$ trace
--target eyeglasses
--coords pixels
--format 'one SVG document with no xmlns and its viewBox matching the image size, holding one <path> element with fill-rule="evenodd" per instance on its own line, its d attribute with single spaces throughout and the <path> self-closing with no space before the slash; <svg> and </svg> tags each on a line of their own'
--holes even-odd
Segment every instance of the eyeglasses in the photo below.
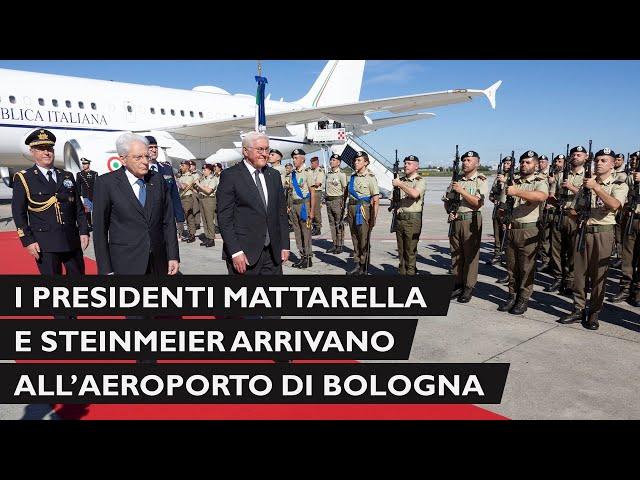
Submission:
<svg viewBox="0 0 640 480">
<path fill-rule="evenodd" d="M 261 147 L 244 147 L 247 148 L 253 149 L 255 150 L 259 153 L 270 153 L 270 148 L 268 147 L 265 148 Z"/>
<path fill-rule="evenodd" d="M 125 157 L 129 157 L 138 162 L 139 162 L 144 159 L 148 160 L 150 159 L 149 155 L 140 155 L 134 156 L 128 155 Z"/>
</svg>

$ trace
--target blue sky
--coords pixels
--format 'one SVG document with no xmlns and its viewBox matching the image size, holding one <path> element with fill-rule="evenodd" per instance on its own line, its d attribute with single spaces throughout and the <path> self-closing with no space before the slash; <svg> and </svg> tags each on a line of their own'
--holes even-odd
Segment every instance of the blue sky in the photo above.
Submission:
<svg viewBox="0 0 640 480">
<path fill-rule="evenodd" d="M 473 149 L 479 151 L 483 164 L 496 164 L 500 153 L 533 149 L 541 154 L 564 153 L 566 143 L 587 145 L 589 139 L 593 139 L 594 149 L 608 146 L 621 153 L 640 149 L 640 122 L 637 117 L 640 106 L 640 61 L 507 61 L 487 60 L 459 61 L 371 60 L 366 63 L 361 100 L 460 88 L 484 89 L 498 80 L 504 81 L 497 94 L 497 110 L 492 110 L 485 98 L 477 98 L 473 102 L 432 109 L 437 116 L 430 120 L 390 128 L 367 135 L 364 139 L 387 158 L 392 160 L 396 147 L 401 158 L 410 154 L 420 156 L 421 163 L 448 164 L 458 143 L 461 150 Z M 256 61 L 146 61 L 31 61 L 0 61 L 0 67 L 188 89 L 198 85 L 216 85 L 234 93 L 255 94 Z M 327 61 L 317 60 L 264 61 L 262 73 L 270 79 L 266 90 L 275 99 L 294 100 L 304 96 Z"/>
</svg>

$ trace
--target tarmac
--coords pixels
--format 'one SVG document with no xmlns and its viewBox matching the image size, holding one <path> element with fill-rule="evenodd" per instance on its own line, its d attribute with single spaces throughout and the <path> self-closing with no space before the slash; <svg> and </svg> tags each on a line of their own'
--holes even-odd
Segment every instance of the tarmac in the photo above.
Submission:
<svg viewBox="0 0 640 480">
<path fill-rule="evenodd" d="M 478 405 L 512 419 L 640 419 L 640 310 L 626 303 L 614 304 L 607 302 L 600 316 L 600 330 L 588 331 L 579 324 L 561 325 L 556 320 L 573 309 L 571 298 L 543 292 L 543 288 L 554 280 L 549 275 L 537 273 L 533 295 L 526 313 L 518 316 L 496 311 L 497 307 L 507 297 L 506 286 L 495 283 L 497 278 L 506 274 L 503 266 L 486 264 L 493 252 L 492 203 L 483 207 L 483 230 L 479 276 L 473 299 L 467 305 L 452 301 L 446 317 L 420 317 L 409 362 L 507 362 L 510 367 L 501 404 Z M 449 181 L 448 177 L 427 178 L 427 190 L 417 262 L 420 275 L 445 274 L 450 265 L 448 227 L 440 199 Z M 323 206 L 322 234 L 313 238 L 314 255 L 312 268 L 304 270 L 294 269 L 288 261 L 284 268 L 284 275 L 311 274 L 343 274 L 354 266 L 349 256 L 351 241 L 348 226 L 345 232 L 345 252 L 340 255 L 328 254 L 324 251 L 332 245 L 326 211 Z M 396 275 L 398 263 L 395 235 L 389 232 L 391 215 L 387 208 L 388 201 L 383 200 L 372 236 L 370 275 Z M 180 245 L 181 262 L 180 269 L 183 274 L 227 274 L 226 267 L 221 258 L 222 242 L 218 234 L 213 248 L 200 247 L 198 242 Z M 0 405 L 0 419 L 39 418 L 56 418 L 49 405 Z M 8 200 L 0 201 L 0 231 L 14 230 Z M 620 270 L 609 269 L 607 295 L 616 294 Z M 7 198 L 7 189 L 1 186 L 0 198 Z M 293 232 L 291 236 L 292 254 L 296 253 Z M 84 254 L 94 259 L 91 245 Z"/>
</svg>

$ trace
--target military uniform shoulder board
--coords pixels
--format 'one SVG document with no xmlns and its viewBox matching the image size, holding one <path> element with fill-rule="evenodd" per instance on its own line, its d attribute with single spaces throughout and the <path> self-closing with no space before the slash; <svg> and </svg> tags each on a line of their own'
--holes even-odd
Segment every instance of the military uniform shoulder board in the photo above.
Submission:
<svg viewBox="0 0 640 480">
<path fill-rule="evenodd" d="M 614 184 L 618 184 L 618 185 L 622 184 L 626 184 L 626 179 L 624 179 L 616 178 L 613 182 Z"/>
<path fill-rule="evenodd" d="M 539 181 L 545 181 L 546 179 L 544 175 L 545 174 L 538 174 L 534 179 L 534 180 Z"/>
<path fill-rule="evenodd" d="M 375 174 L 372 172 L 368 172 L 369 176 L 374 177 L 375 177 Z"/>
<path fill-rule="evenodd" d="M 482 180 L 483 180 L 483 181 L 487 179 L 487 177 L 482 174 L 478 174 L 477 177 Z"/>
</svg>

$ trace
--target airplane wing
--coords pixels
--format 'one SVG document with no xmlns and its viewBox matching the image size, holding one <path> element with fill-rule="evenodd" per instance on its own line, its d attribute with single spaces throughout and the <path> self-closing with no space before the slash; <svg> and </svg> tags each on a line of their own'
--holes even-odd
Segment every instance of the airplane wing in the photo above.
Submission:
<svg viewBox="0 0 640 480">
<path fill-rule="evenodd" d="M 300 107 L 299 109 L 271 114 L 267 109 L 268 128 L 283 127 L 287 125 L 309 123 L 329 119 L 350 119 L 355 120 L 359 118 L 365 123 L 364 115 L 368 113 L 386 111 L 394 113 L 400 113 L 471 101 L 474 97 L 485 96 L 489 101 L 491 105 L 495 110 L 495 94 L 502 82 L 498 81 L 485 90 L 461 89 L 364 101 L 338 105 L 309 108 Z M 178 134 L 196 137 L 211 138 L 239 134 L 253 129 L 255 120 L 253 115 L 238 118 L 222 119 L 222 120 L 180 125 L 158 129 L 173 134 Z"/>
</svg>

